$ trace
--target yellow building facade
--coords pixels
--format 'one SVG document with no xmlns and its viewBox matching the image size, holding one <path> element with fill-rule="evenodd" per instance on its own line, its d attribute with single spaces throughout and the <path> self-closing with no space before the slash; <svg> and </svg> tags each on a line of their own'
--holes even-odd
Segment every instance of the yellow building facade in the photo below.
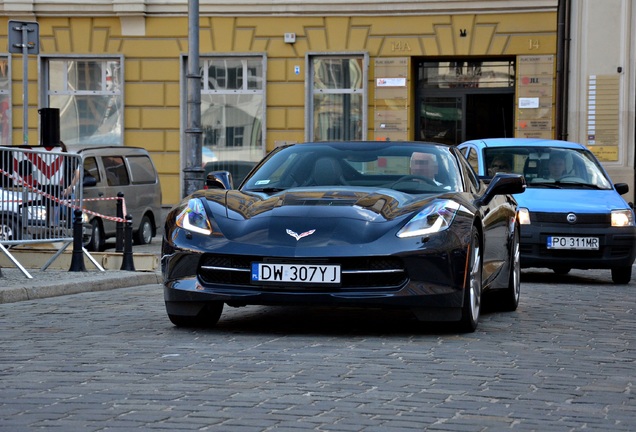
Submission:
<svg viewBox="0 0 636 432">
<path fill-rule="evenodd" d="M 200 57 L 210 65 L 206 70 L 210 101 L 227 100 L 250 114 L 252 147 L 241 158 L 256 160 L 279 144 L 316 139 L 338 139 L 347 127 L 346 138 L 405 140 L 435 140 L 454 143 L 481 132 L 472 127 L 502 116 L 470 105 L 497 107 L 504 103 L 508 123 L 490 134 L 556 138 L 557 62 L 557 1 L 531 2 L 500 2 L 504 10 L 474 10 L 474 2 L 464 2 L 461 10 L 382 11 L 380 2 L 370 2 L 369 10 L 335 14 L 267 13 L 213 14 L 202 7 L 199 20 Z M 116 144 L 148 148 L 160 174 L 164 205 L 178 203 L 182 193 L 183 149 L 186 131 L 186 65 L 188 49 L 188 17 L 182 8 L 170 14 L 128 11 L 84 17 L 79 9 L 38 14 L 15 11 L 0 18 L 0 23 L 19 20 L 39 23 L 39 54 L 28 56 L 28 116 L 27 137 L 23 137 L 23 55 L 0 51 L 0 63 L 5 87 L 0 95 L 6 106 L 2 114 L 4 145 L 38 144 L 40 131 L 39 108 L 54 107 L 54 100 L 68 101 L 65 91 L 73 92 L 73 113 L 80 105 L 101 115 L 113 105 L 83 103 L 98 95 L 115 99 L 119 116 L 115 123 L 101 122 L 101 134 L 119 133 Z M 102 73 L 103 87 L 83 93 L 76 88 L 59 90 L 52 83 L 72 69 L 62 67 L 85 58 L 117 67 Z M 225 135 L 223 145 L 214 147 L 213 130 L 206 136 L 217 159 L 224 159 L 240 145 L 245 129 L 234 128 L 233 142 Z M 348 96 L 343 97 L 328 84 L 318 85 L 319 69 L 327 63 L 327 75 L 337 73 L 346 76 Z M 226 64 L 241 64 L 246 74 L 234 79 L 240 90 L 233 95 L 230 86 L 219 86 L 221 80 L 230 82 L 229 70 L 213 66 L 221 60 Z M 353 102 L 357 116 L 340 125 L 342 113 Z M 0 48 L 9 44 L 9 26 L 0 24 Z M 212 101 L 207 112 L 219 116 L 210 107 L 220 105 Z M 126 2 L 116 2 L 122 9 Z"/>
</svg>

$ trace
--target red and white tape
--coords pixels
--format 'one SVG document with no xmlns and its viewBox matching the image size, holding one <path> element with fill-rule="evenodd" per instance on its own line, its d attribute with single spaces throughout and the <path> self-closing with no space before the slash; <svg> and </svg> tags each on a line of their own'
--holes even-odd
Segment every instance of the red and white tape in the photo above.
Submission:
<svg viewBox="0 0 636 432">
<path fill-rule="evenodd" d="M 20 177 L 14 176 L 1 169 L 0 170 L 0 174 L 13 179 L 13 181 L 35 193 L 44 196 L 52 201 L 64 206 L 67 207 L 108 220 L 116 222 L 121 222 L 125 223 L 126 219 L 118 217 L 104 215 L 73 204 L 74 200 L 63 200 L 39 189 L 38 188 L 23 181 Z M 95 201 L 122 200 L 122 206 L 123 214 L 126 215 L 126 206 L 124 197 L 107 197 L 105 198 L 100 198 L 84 199 L 84 201 Z M 6 202 L 22 202 L 22 200 L 12 200 Z"/>
</svg>

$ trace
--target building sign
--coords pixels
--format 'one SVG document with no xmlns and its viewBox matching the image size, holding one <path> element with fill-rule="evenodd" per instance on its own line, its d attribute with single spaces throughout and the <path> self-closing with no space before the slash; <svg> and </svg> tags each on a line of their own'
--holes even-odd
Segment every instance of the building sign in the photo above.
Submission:
<svg viewBox="0 0 636 432">
<path fill-rule="evenodd" d="M 587 138 L 586 144 L 600 161 L 618 161 L 619 123 L 619 88 L 620 84 L 618 76 L 591 75 L 588 79 L 587 96 L 587 122 L 586 126 Z"/>
<path fill-rule="evenodd" d="M 553 115 L 554 55 L 536 55 L 534 56 L 519 56 L 517 63 L 518 67 L 517 80 L 517 102 L 516 125 L 516 137 L 529 138 L 544 138 L 549 139 L 553 138 Z"/>
<path fill-rule="evenodd" d="M 407 105 L 408 97 L 407 79 L 408 71 L 408 58 L 377 58 L 374 65 L 375 83 L 374 131 L 376 140 L 388 140 L 392 141 L 407 140 L 408 136 L 407 126 L 408 122 L 408 109 Z"/>
</svg>

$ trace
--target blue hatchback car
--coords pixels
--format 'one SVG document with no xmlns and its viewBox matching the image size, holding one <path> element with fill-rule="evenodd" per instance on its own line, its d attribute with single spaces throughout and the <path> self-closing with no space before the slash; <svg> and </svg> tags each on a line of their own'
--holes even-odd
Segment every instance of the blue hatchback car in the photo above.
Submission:
<svg viewBox="0 0 636 432">
<path fill-rule="evenodd" d="M 631 280 L 632 266 L 636 257 L 636 237 L 635 216 L 632 207 L 620 196 L 628 192 L 628 185 L 624 183 L 612 184 L 611 179 L 591 151 L 581 144 L 566 141 L 520 138 L 494 138 L 467 141 L 458 146 L 478 175 L 487 179 L 502 171 L 523 174 L 527 184 L 525 193 L 514 196 L 518 203 L 518 215 L 521 226 L 521 266 L 527 268 L 532 267 L 549 268 L 560 274 L 567 274 L 572 268 L 583 269 L 611 269 L 613 283 L 626 284 Z"/>
</svg>

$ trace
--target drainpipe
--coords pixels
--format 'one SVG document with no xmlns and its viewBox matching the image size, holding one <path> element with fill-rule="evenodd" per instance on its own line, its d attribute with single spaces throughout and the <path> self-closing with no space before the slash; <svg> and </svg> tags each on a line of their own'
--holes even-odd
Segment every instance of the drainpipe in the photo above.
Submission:
<svg viewBox="0 0 636 432">
<path fill-rule="evenodd" d="M 559 0 L 557 17 L 558 21 L 557 34 L 557 54 L 556 65 L 557 63 L 556 78 L 556 138 L 562 140 L 567 140 L 568 136 L 568 88 L 569 66 L 570 56 L 569 52 L 570 46 L 570 0 Z"/>
</svg>

